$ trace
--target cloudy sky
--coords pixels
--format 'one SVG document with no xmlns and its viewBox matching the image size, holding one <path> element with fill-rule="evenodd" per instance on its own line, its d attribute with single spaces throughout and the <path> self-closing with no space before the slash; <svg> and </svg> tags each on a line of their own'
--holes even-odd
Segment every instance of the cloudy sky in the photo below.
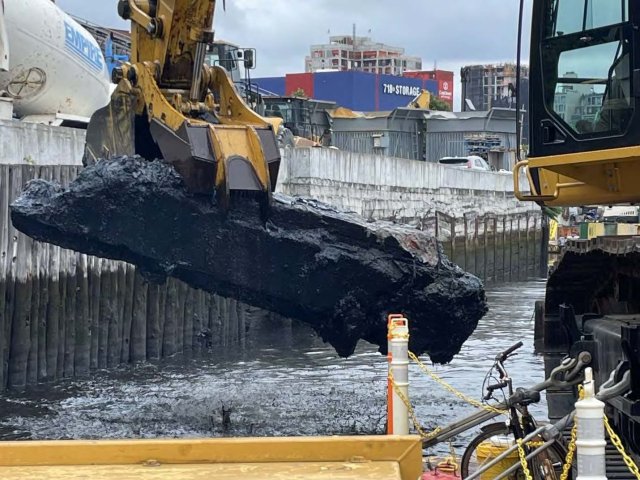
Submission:
<svg viewBox="0 0 640 480">
<path fill-rule="evenodd" d="M 253 76 L 275 76 L 304 71 L 304 58 L 311 44 L 326 42 L 328 35 L 351 34 L 354 22 L 359 35 L 371 35 L 376 41 L 404 47 L 409 54 L 422 56 L 424 68 L 430 68 L 437 63 L 438 68 L 454 71 L 458 81 L 460 66 L 472 63 L 487 63 L 515 60 L 516 48 L 518 0 L 306 0 L 302 1 L 270 0 L 227 0 L 227 11 L 223 11 L 219 0 L 214 25 L 217 37 L 247 47 L 255 47 L 258 51 L 258 68 Z M 69 13 L 103 25 L 124 28 L 129 26 L 117 16 L 117 0 L 58 0 L 55 2 Z M 459 109 L 460 86 L 457 80 L 455 107 Z M 532 0 L 526 0 L 529 11 Z"/>
</svg>

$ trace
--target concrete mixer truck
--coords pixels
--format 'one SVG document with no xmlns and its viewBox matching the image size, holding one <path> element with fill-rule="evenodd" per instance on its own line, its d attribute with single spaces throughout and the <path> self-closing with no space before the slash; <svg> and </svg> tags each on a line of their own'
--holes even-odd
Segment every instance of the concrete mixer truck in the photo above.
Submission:
<svg viewBox="0 0 640 480">
<path fill-rule="evenodd" d="M 85 126 L 93 113 L 108 103 L 112 87 L 106 63 L 100 47 L 94 38 L 74 20 L 50 0 L 3 0 L 0 4 L 0 99 L 0 118 L 16 117 L 24 121 L 54 125 Z"/>
</svg>

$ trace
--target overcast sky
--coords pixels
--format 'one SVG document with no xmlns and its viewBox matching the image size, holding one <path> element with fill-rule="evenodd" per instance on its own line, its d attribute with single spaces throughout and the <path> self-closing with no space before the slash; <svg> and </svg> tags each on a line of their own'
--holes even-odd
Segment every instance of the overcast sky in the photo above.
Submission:
<svg viewBox="0 0 640 480">
<path fill-rule="evenodd" d="M 357 35 L 368 35 L 377 41 L 405 48 L 408 54 L 422 56 L 424 69 L 430 69 L 437 63 L 438 68 L 455 71 L 456 79 L 455 110 L 460 108 L 459 70 L 464 64 L 514 61 L 516 54 L 517 18 L 519 0 L 306 0 L 302 1 L 282 0 L 227 0 L 227 11 L 223 11 L 219 0 L 214 25 L 217 37 L 247 47 L 255 47 L 258 51 L 258 67 L 253 76 L 281 76 L 285 74 L 304 71 L 304 57 L 309 54 L 309 45 L 328 41 L 328 35 L 351 34 L 353 22 L 357 25 Z M 58 0 L 55 2 L 69 13 L 102 25 L 123 28 L 130 28 L 117 14 L 117 0 Z M 526 0 L 528 12 L 532 0 Z M 525 20 L 527 36 L 529 19 Z"/>
</svg>

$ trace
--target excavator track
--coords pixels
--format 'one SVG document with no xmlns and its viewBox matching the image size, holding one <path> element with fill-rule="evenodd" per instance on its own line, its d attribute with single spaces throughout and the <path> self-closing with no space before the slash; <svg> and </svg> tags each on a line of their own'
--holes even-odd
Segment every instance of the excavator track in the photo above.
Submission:
<svg viewBox="0 0 640 480">
<path fill-rule="evenodd" d="M 599 386 L 608 378 L 613 370 L 619 376 L 630 369 L 632 382 L 631 392 L 623 397 L 616 397 L 608 402 L 607 412 L 615 429 L 623 438 L 632 451 L 640 451 L 640 339 L 640 236 L 602 237 L 590 240 L 575 240 L 567 243 L 561 255 L 551 269 L 547 285 L 544 309 L 539 309 L 536 321 L 536 337 L 539 341 L 538 350 L 546 354 L 545 364 L 547 372 L 551 370 L 564 355 L 575 354 L 580 351 L 590 351 L 594 360 L 592 366 Z M 550 420 L 560 418 L 573 409 L 577 393 L 572 389 L 548 391 L 547 395 Z M 612 468 L 616 463 L 613 456 L 609 455 Z"/>
</svg>

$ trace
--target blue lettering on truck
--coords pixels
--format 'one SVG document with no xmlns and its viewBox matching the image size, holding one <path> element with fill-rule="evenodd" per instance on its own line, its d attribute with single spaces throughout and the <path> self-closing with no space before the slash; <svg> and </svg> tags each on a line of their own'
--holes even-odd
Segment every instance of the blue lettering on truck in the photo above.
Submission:
<svg viewBox="0 0 640 480">
<path fill-rule="evenodd" d="M 100 49 L 96 46 L 79 31 L 71 25 L 65 21 L 65 44 L 67 48 L 81 60 L 92 68 L 97 71 L 102 71 L 104 67 L 102 53 Z"/>
</svg>

